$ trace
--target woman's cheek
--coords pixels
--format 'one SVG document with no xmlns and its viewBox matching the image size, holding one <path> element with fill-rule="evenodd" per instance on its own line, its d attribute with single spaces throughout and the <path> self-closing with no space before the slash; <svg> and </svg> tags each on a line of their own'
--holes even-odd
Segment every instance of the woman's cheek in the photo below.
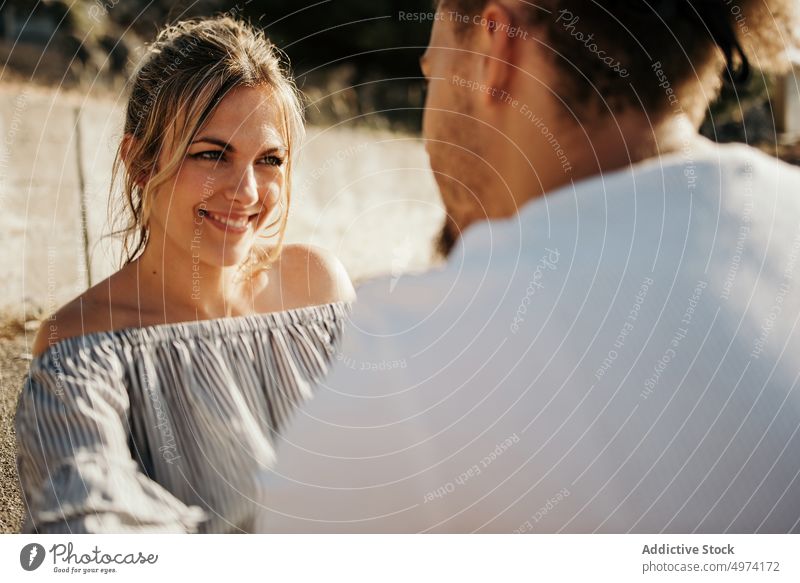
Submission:
<svg viewBox="0 0 800 583">
<path fill-rule="evenodd" d="M 279 204 L 283 187 L 283 180 L 281 179 L 270 184 L 267 191 L 267 195 L 265 198 L 264 206 L 266 210 L 271 210 Z"/>
<path fill-rule="evenodd" d="M 180 180 L 180 189 L 185 192 L 191 193 L 191 198 L 203 200 L 206 200 L 212 196 L 216 179 L 214 173 L 206 168 L 189 168 L 185 167 L 182 171 L 182 176 L 179 176 Z"/>
</svg>

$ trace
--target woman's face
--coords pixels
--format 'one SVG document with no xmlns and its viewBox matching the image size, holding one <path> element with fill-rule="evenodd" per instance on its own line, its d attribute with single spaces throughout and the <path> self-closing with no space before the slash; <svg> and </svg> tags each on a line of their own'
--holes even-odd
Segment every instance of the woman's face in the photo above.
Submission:
<svg viewBox="0 0 800 583">
<path fill-rule="evenodd" d="M 268 87 L 238 87 L 225 96 L 188 148 L 187 155 L 173 178 L 159 187 L 154 197 L 150 221 L 151 236 L 155 242 L 163 235 L 164 251 L 182 250 L 191 256 L 193 264 L 203 264 L 224 267 L 243 263 L 256 243 L 258 233 L 280 217 L 288 151 L 279 103 Z M 166 165 L 171 152 L 160 152 L 159 167 Z"/>
</svg>

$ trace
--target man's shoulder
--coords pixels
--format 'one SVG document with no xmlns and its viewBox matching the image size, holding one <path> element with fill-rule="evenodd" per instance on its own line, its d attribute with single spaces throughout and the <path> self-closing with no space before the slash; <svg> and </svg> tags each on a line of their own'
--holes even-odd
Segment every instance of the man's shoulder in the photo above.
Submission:
<svg viewBox="0 0 800 583">
<path fill-rule="evenodd" d="M 712 161 L 723 168 L 723 174 L 728 178 L 731 185 L 752 186 L 747 182 L 751 180 L 760 184 L 770 181 L 781 182 L 788 180 L 792 185 L 800 180 L 800 168 L 758 148 L 739 143 L 717 145 L 718 156 Z"/>
<path fill-rule="evenodd" d="M 796 223 L 800 218 L 800 199 L 797 195 L 800 190 L 800 168 L 753 147 L 742 144 L 727 144 L 719 147 L 720 155 L 718 180 L 707 181 L 704 189 L 717 196 L 706 197 L 706 201 L 711 207 L 711 212 L 715 211 L 717 204 L 721 204 L 723 217 L 738 223 L 746 222 L 752 225 L 753 230 L 762 230 L 764 235 L 771 231 L 775 235 L 778 231 L 794 232 Z"/>
<path fill-rule="evenodd" d="M 453 280 L 453 275 L 446 265 L 439 265 L 425 270 L 396 274 L 387 274 L 374 277 L 360 283 L 357 288 L 358 301 L 355 308 L 364 313 L 373 312 L 388 313 L 394 311 L 401 313 L 408 313 L 412 311 L 427 310 L 431 304 L 437 304 L 441 302 Z"/>
</svg>

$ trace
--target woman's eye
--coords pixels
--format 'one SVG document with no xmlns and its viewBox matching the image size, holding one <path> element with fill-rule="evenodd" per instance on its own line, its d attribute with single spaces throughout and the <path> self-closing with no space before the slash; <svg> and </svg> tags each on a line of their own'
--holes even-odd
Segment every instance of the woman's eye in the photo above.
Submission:
<svg viewBox="0 0 800 583">
<path fill-rule="evenodd" d="M 276 166 L 280 166 L 284 164 L 284 159 L 280 157 L 276 156 L 267 156 L 262 159 L 269 165 Z"/>
<path fill-rule="evenodd" d="M 223 158 L 224 151 L 205 151 L 197 153 L 190 155 L 194 159 L 208 160 L 217 161 Z"/>
</svg>

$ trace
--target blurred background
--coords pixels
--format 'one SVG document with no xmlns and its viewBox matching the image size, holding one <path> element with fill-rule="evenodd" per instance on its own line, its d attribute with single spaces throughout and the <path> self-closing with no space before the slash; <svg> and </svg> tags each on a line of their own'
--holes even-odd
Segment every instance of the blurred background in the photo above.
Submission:
<svg viewBox="0 0 800 583">
<path fill-rule="evenodd" d="M 262 26 L 273 41 L 289 55 L 300 86 L 314 103 L 307 112 L 310 123 L 328 123 L 355 117 L 362 126 L 408 130 L 419 128 L 423 88 L 417 63 L 430 31 L 430 22 L 410 22 L 399 15 L 403 12 L 423 13 L 432 11 L 433 0 L 374 0 L 366 3 L 355 0 L 272 0 L 268 2 L 248 0 L 178 0 L 4 0 L 0 22 L 4 81 L 16 80 L 71 89 L 118 92 L 135 66 L 137 54 L 163 24 L 184 18 L 227 12 Z"/>
<path fill-rule="evenodd" d="M 424 89 L 418 64 L 430 31 L 430 19 L 409 20 L 400 13 L 432 13 L 432 0 L 116 0 L 0 0 L 0 242 L 0 437 L 0 532 L 16 532 L 23 516 L 16 481 L 11 422 L 20 386 L 30 358 L 29 347 L 41 319 L 119 267 L 119 244 L 108 237 L 109 179 L 112 158 L 120 138 L 127 78 L 132 74 L 146 44 L 166 22 L 224 12 L 261 26 L 289 58 L 299 86 L 307 98 L 308 135 L 296 174 L 287 240 L 317 243 L 336 252 L 356 282 L 378 274 L 391 274 L 392 278 L 436 264 L 430 245 L 444 217 L 419 135 Z M 747 88 L 726 91 L 710 111 L 701 131 L 716 141 L 744 141 L 795 164 L 800 163 L 800 54 L 793 54 L 794 69 L 784 75 L 766 77 L 756 73 Z"/>
</svg>

